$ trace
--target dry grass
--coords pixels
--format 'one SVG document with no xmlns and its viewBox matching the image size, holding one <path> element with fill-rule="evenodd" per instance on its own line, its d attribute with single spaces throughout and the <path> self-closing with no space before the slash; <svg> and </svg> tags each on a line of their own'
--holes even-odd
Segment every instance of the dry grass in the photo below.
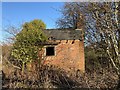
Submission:
<svg viewBox="0 0 120 90">
<path fill-rule="evenodd" d="M 25 71 L 25 73 L 23 74 L 21 74 L 21 71 L 17 69 L 12 73 L 8 76 L 10 77 L 5 77 L 3 81 L 3 87 L 6 88 L 97 88 L 101 89 L 106 88 L 115 88 L 117 86 L 118 76 L 111 70 L 112 71 L 105 70 L 102 72 L 98 72 L 90 73 L 88 72 L 84 74 L 78 73 L 74 71 L 73 73 L 64 71 L 64 70 L 57 67 L 51 66 L 40 66 L 38 70 L 37 68 L 36 71 L 30 71 L 32 72 Z"/>
</svg>

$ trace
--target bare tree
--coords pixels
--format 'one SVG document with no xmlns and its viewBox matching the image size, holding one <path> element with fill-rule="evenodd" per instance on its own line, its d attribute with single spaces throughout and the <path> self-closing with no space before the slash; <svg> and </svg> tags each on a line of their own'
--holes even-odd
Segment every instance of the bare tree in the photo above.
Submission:
<svg viewBox="0 0 120 90">
<path fill-rule="evenodd" d="M 93 45 L 94 49 L 96 50 L 100 48 L 101 48 L 101 52 L 107 53 L 107 55 L 111 63 L 115 69 L 119 77 L 120 77 L 120 48 L 119 50 L 120 44 L 120 10 L 120 2 L 93 2 L 95 3 L 91 2 L 93 3 L 65 3 L 65 6 L 62 8 L 64 9 L 62 13 L 64 15 L 63 18 L 62 18 L 58 20 L 58 24 L 60 27 L 64 27 L 64 28 L 68 27 L 69 28 L 73 27 L 76 28 L 77 26 L 76 24 L 79 18 L 81 13 L 84 15 L 84 23 L 82 23 L 85 29 L 85 39 L 86 45 Z"/>
<path fill-rule="evenodd" d="M 86 37 L 86 42 L 88 43 L 97 45 L 96 49 L 100 48 L 107 53 L 109 59 L 111 63 L 115 69 L 117 74 L 118 74 L 118 75 L 120 79 L 120 51 L 119 47 L 120 43 L 120 25 L 119 21 L 120 16 L 119 12 L 120 13 L 118 9 L 120 8 L 120 2 L 106 2 L 102 3 L 90 3 L 88 6 L 87 12 L 89 13 L 89 17 L 90 17 L 88 21 L 86 23 L 86 35 L 85 39 Z M 91 23 L 91 21 L 92 19 L 94 23 Z M 119 82 L 120 84 L 120 81 Z"/>
<path fill-rule="evenodd" d="M 84 18 L 83 20 L 84 17 L 81 12 L 81 7 L 80 9 L 78 5 L 79 3 L 80 2 L 76 2 L 72 3 L 66 2 L 61 10 L 62 16 L 62 17 L 58 19 L 56 23 L 59 28 L 71 28 L 75 29 L 81 27 L 83 27 L 84 20 L 83 22 Z"/>
<path fill-rule="evenodd" d="M 17 25 L 16 26 L 12 24 L 11 23 L 9 20 L 5 19 L 4 22 L 5 20 L 8 24 L 7 25 L 3 25 L 2 30 L 2 32 L 3 36 L 2 34 L 3 38 L 2 43 L 10 44 L 14 42 L 16 34 L 17 35 L 22 29 L 22 25 L 24 24 L 20 23 Z"/>
<path fill-rule="evenodd" d="M 115 3 L 93 3 L 89 5 L 89 12 L 91 13 L 92 19 L 93 19 L 95 23 L 91 24 L 95 26 L 95 31 L 91 30 L 92 31 L 88 31 L 93 35 L 94 38 L 89 38 L 88 40 L 92 41 L 92 42 L 96 40 L 98 44 L 102 42 L 102 48 L 104 48 L 104 49 L 108 55 L 109 58 L 111 62 L 117 71 L 118 73 L 120 65 L 119 54 L 118 46 L 119 40 L 119 32 L 118 17 L 117 7 L 118 7 L 117 3 L 113 2 Z M 94 39 L 95 40 L 90 40 L 90 39 Z M 86 38 L 88 38 L 87 36 Z"/>
</svg>

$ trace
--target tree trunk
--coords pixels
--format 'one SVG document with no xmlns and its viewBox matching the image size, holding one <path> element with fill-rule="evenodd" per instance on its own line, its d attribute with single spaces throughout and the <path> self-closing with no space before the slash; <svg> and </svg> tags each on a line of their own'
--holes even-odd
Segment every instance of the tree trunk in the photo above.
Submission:
<svg viewBox="0 0 120 90">
<path fill-rule="evenodd" d="M 120 74 L 119 76 L 118 85 L 117 86 L 117 90 L 119 90 L 120 88 Z"/>
<path fill-rule="evenodd" d="M 24 73 L 25 63 L 23 61 L 22 66 L 22 76 Z"/>
</svg>

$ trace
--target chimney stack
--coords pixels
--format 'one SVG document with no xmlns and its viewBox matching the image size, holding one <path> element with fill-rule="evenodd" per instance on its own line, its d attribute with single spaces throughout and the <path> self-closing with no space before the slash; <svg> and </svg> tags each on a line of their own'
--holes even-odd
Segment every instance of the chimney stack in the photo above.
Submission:
<svg viewBox="0 0 120 90">
<path fill-rule="evenodd" d="M 83 34 L 84 26 L 84 19 L 82 14 L 79 14 L 78 17 L 77 23 L 77 27 L 78 28 L 74 29 L 80 31 L 82 41 L 84 38 L 84 32 Z"/>
<path fill-rule="evenodd" d="M 77 26 L 76 24 L 76 29 L 83 29 L 84 27 L 84 18 L 82 14 L 79 14 L 77 18 L 77 24 L 76 22 Z"/>
</svg>

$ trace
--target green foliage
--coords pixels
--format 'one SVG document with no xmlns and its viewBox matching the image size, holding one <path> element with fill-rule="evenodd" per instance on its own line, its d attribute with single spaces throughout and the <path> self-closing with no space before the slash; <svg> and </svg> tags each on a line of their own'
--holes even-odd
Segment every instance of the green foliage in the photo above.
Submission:
<svg viewBox="0 0 120 90">
<path fill-rule="evenodd" d="M 40 43 L 46 41 L 47 39 L 47 38 L 43 32 L 42 30 L 46 28 L 46 25 L 40 20 L 34 20 L 32 21 L 28 23 L 28 22 L 23 25 L 23 27 L 22 31 L 18 34 L 16 36 L 16 40 L 14 44 L 13 45 L 12 53 L 11 54 L 14 59 L 22 62 L 23 67 L 24 69 L 24 64 L 28 62 L 34 61 L 35 60 L 39 60 L 40 58 L 38 56 L 38 52 L 41 48 L 43 46 L 39 46 L 35 44 L 38 43 Z"/>
<path fill-rule="evenodd" d="M 106 68 L 110 66 L 109 59 L 105 51 L 101 48 L 97 46 L 94 50 L 94 48 L 90 46 L 86 46 L 85 49 L 85 55 L 86 69 L 87 70 L 93 71 L 93 69 L 99 69 L 100 70 L 102 68 Z"/>
<path fill-rule="evenodd" d="M 86 69 L 91 69 L 91 70 L 98 67 L 99 66 L 98 56 L 95 52 L 95 51 L 89 48 L 85 48 L 85 57 L 86 65 Z M 95 67 L 96 65 L 97 67 Z"/>
</svg>

